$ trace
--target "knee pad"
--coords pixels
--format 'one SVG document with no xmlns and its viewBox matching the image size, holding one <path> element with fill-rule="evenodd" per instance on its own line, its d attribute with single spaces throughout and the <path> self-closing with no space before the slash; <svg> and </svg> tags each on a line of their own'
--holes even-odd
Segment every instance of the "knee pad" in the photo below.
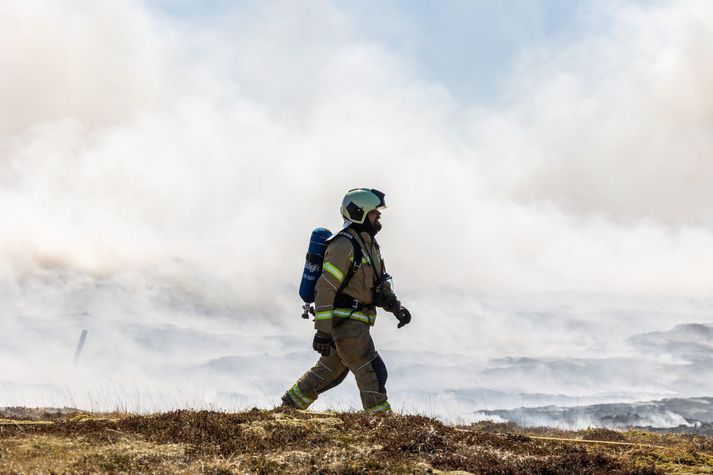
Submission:
<svg viewBox="0 0 713 475">
<path fill-rule="evenodd" d="M 386 392 L 385 387 L 386 382 L 388 377 L 388 373 L 385 364 L 378 353 L 375 358 L 371 361 L 371 365 L 377 377 L 379 385 L 379 392 L 384 393 Z"/>
</svg>

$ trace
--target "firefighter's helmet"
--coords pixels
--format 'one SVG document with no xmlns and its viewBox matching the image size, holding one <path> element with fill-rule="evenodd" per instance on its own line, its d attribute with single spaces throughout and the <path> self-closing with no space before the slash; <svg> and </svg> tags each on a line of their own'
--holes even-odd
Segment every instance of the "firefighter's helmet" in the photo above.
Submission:
<svg viewBox="0 0 713 475">
<path fill-rule="evenodd" d="M 344 218 L 351 223 L 362 224 L 365 222 L 367 214 L 374 209 L 381 210 L 386 208 L 384 193 L 378 190 L 366 188 L 357 188 L 349 191 L 343 199 L 341 207 L 341 213 Z"/>
</svg>

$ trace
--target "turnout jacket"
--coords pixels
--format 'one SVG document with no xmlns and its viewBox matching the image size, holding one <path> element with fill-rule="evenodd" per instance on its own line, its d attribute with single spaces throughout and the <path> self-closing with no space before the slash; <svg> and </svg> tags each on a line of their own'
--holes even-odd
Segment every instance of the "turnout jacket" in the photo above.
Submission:
<svg viewBox="0 0 713 475">
<path fill-rule="evenodd" d="M 341 293 L 356 300 L 361 304 L 357 307 L 343 307 L 335 306 L 335 300 L 338 290 L 348 276 L 349 267 L 353 265 L 354 251 L 352 240 L 344 236 L 337 236 L 330 241 L 325 253 L 322 273 L 316 284 L 315 291 L 315 329 L 331 334 L 334 319 L 349 318 L 357 320 L 370 325 L 374 324 L 376 316 L 376 308 L 374 304 L 375 292 L 375 280 L 384 275 L 385 268 L 378 244 L 372 236 L 366 232 L 358 233 L 350 228 L 343 230 L 360 238 L 365 248 L 362 253 L 362 260 L 361 265 L 353 274 Z M 393 292 L 390 286 L 386 283 L 385 291 Z M 356 240 L 353 245 L 360 246 Z M 376 276 L 370 263 L 376 270 Z M 369 262 L 370 255 L 374 262 Z"/>
</svg>

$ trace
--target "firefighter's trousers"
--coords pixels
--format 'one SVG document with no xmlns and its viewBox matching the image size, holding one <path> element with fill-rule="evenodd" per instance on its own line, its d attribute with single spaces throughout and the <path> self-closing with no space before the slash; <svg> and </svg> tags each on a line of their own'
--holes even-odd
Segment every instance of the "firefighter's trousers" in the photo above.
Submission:
<svg viewBox="0 0 713 475">
<path fill-rule="evenodd" d="M 336 348 L 333 348 L 328 356 L 322 356 L 313 367 L 304 374 L 283 396 L 283 403 L 302 409 L 306 408 L 317 399 L 318 395 L 340 384 L 350 371 L 354 374 L 360 393 L 363 408 L 373 412 L 390 410 L 385 387 L 387 376 L 386 368 L 381 358 L 376 351 L 370 333 L 370 325 L 351 319 L 345 319 L 334 326 L 332 333 Z"/>
</svg>

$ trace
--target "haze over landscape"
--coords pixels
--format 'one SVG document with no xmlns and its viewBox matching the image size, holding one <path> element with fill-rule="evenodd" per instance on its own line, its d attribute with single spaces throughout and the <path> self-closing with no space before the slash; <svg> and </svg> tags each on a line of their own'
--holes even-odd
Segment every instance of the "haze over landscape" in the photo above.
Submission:
<svg viewBox="0 0 713 475">
<path fill-rule="evenodd" d="M 310 347 L 313 326 L 302 319 L 297 290 L 309 233 L 316 226 L 339 227 L 338 206 L 345 191 L 361 185 L 387 192 L 380 243 L 400 297 L 413 314 L 412 324 L 397 331 L 395 318 L 382 312 L 372 333 L 389 370 L 389 397 L 394 409 L 465 421 L 486 417 L 482 412 L 554 404 L 563 406 L 713 396 L 713 279 L 713 134 L 713 4 L 704 0 L 659 1 L 491 2 L 381 2 L 216 2 L 210 8 L 193 1 L 18 1 L 0 3 L 0 207 L 0 406 L 73 406 L 97 410 L 158 411 L 177 407 L 237 409 L 274 406 L 282 393 L 317 357 Z M 344 385 L 320 398 L 314 409 L 358 409 L 357 391 L 351 376 Z M 664 413 L 643 421 L 652 425 L 686 424 L 683 415 Z M 82 328 L 89 332 L 79 363 L 71 360 Z"/>
</svg>

